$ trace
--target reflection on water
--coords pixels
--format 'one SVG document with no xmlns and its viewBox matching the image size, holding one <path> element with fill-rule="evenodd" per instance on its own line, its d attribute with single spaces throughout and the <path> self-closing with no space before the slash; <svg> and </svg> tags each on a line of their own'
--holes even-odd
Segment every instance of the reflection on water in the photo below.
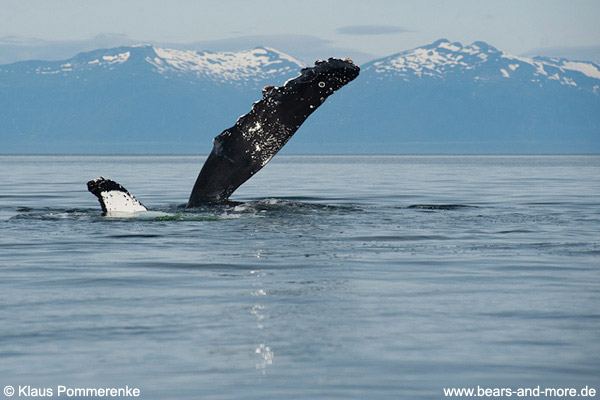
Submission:
<svg viewBox="0 0 600 400">
<path fill-rule="evenodd" d="M 265 325 L 266 321 L 269 317 L 267 306 L 263 304 L 256 304 L 252 306 L 251 313 L 256 318 L 256 326 L 259 331 L 257 336 L 255 353 L 260 359 L 258 363 L 256 363 L 256 369 L 261 371 L 263 375 L 266 374 L 267 367 L 274 363 L 273 362 L 275 353 L 265 342 L 269 336 Z M 250 272 L 252 279 L 253 290 L 250 294 L 258 297 L 267 296 L 267 292 L 265 291 L 261 282 L 261 278 L 265 276 L 265 271 L 254 270 Z M 260 250 L 257 254 L 257 258 L 260 258 Z"/>
</svg>

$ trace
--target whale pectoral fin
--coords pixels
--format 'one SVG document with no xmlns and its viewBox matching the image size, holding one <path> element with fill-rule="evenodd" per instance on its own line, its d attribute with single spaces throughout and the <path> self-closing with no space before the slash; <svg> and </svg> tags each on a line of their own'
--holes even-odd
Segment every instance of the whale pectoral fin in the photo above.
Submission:
<svg viewBox="0 0 600 400">
<path fill-rule="evenodd" d="M 100 203 L 104 215 L 114 213 L 133 213 L 143 211 L 147 211 L 146 207 L 132 195 L 121 185 L 114 181 L 101 177 L 87 182 L 87 187 L 89 191 L 97 197 Z"/>
<path fill-rule="evenodd" d="M 314 67 L 302 69 L 299 77 L 290 80 L 280 87 L 266 86 L 263 90 L 263 98 L 255 103 L 249 113 L 240 117 L 234 126 L 224 131 L 213 140 L 214 146 L 198 176 L 188 202 L 188 208 L 206 204 L 226 202 L 229 196 L 242 184 L 262 168 L 289 140 L 308 117 L 333 93 L 357 77 L 360 69 L 348 59 L 341 60 L 331 58 L 327 61 L 318 60 Z"/>
</svg>

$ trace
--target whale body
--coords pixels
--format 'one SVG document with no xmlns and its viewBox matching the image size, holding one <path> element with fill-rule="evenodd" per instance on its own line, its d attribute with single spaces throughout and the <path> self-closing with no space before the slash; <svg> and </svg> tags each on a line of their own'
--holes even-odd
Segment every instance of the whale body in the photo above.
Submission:
<svg viewBox="0 0 600 400">
<path fill-rule="evenodd" d="M 266 86 L 263 90 L 263 98 L 253 104 L 249 113 L 239 117 L 235 125 L 227 129 L 213 139 L 213 149 L 204 164 L 197 178 L 186 206 L 193 207 L 210 204 L 225 204 L 233 192 L 268 163 L 272 158 L 289 140 L 308 117 L 332 94 L 356 78 L 359 74 L 360 68 L 348 59 L 330 58 L 326 61 L 318 59 L 313 67 L 301 69 L 299 77 L 288 80 L 282 87 Z M 104 214 L 147 211 L 145 207 L 121 185 L 108 179 L 102 177 L 88 182 L 88 190 L 98 198 Z"/>
</svg>

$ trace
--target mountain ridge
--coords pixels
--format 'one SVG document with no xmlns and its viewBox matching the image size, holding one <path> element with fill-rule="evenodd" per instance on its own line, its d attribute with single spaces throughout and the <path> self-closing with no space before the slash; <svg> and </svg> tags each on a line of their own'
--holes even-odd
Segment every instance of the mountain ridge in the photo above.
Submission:
<svg viewBox="0 0 600 400">
<path fill-rule="evenodd" d="M 363 70 L 368 71 L 372 69 L 381 74 L 394 72 L 401 76 L 411 73 L 420 77 L 423 74 L 438 78 L 453 77 L 446 73 L 454 69 L 464 72 L 469 70 L 480 71 L 477 69 L 489 61 L 494 61 L 495 75 L 489 70 L 484 72 L 484 77 L 473 74 L 472 78 L 476 80 L 481 79 L 508 78 L 520 75 L 525 68 L 537 83 L 547 83 L 554 80 L 562 85 L 579 86 L 593 85 L 590 90 L 596 94 L 600 93 L 600 65 L 590 61 L 575 61 L 562 58 L 535 57 L 531 58 L 517 56 L 499 50 L 485 42 L 477 41 L 465 47 L 459 42 L 451 42 L 446 39 L 440 39 L 432 44 L 401 52 L 364 64 Z M 583 75 L 566 76 L 566 70 L 579 72 Z M 588 81 L 589 77 L 599 81 Z M 578 84 L 573 78 L 577 78 Z"/>
<path fill-rule="evenodd" d="M 145 45 L 122 46 L 117 48 L 101 49 L 79 53 L 69 59 L 57 61 L 41 61 L 37 60 L 17 62 L 0 66 L 0 72 L 18 72 L 30 73 L 34 72 L 42 75 L 61 74 L 65 76 L 86 71 L 92 71 L 96 68 L 114 69 L 128 62 L 137 63 L 139 67 L 145 68 L 152 67 L 154 71 L 171 77 L 188 75 L 192 77 L 210 79 L 214 81 L 225 81 L 239 83 L 247 81 L 259 82 L 269 79 L 276 79 L 282 76 L 287 76 L 306 66 L 303 62 L 275 49 L 260 46 L 253 49 L 237 52 L 224 52 L 181 50 L 158 48 L 149 44 Z"/>
</svg>

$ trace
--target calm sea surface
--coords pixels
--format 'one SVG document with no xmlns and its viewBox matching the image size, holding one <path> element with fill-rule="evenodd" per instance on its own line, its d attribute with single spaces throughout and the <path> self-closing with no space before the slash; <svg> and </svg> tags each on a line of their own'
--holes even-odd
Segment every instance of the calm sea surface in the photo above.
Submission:
<svg viewBox="0 0 600 400">
<path fill-rule="evenodd" d="M 185 202 L 205 157 L 177 156 L 0 156 L 0 386 L 139 387 L 143 399 L 443 399 L 443 387 L 594 387 L 600 391 L 600 156 L 279 156 L 231 197 L 247 203 L 236 207 L 202 208 L 190 211 L 177 207 Z M 86 190 L 85 181 L 101 175 L 119 182 L 151 209 L 172 213 L 168 218 L 102 218 L 98 201 Z"/>
</svg>

